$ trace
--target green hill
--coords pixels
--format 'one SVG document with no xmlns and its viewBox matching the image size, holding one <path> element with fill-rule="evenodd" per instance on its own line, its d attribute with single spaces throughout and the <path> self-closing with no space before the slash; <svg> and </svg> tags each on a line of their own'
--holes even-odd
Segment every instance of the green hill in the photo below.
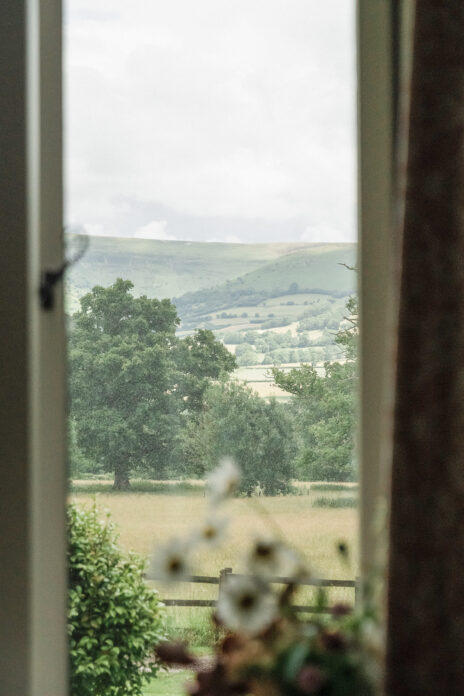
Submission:
<svg viewBox="0 0 464 696">
<path fill-rule="evenodd" d="M 354 274 L 348 272 L 344 265 L 354 266 L 356 249 L 354 245 L 307 245 L 275 260 L 263 264 L 258 268 L 214 287 L 186 293 L 174 299 L 185 328 L 201 323 L 213 312 L 230 310 L 236 308 L 239 314 L 246 308 L 266 306 L 273 297 L 284 300 L 287 295 L 298 295 L 298 300 L 303 296 L 326 295 L 335 298 L 346 297 L 354 292 L 356 280 Z M 289 306 L 300 303 L 289 300 Z M 293 315 L 293 310 L 288 310 Z"/>
<path fill-rule="evenodd" d="M 75 310 L 78 305 L 78 299 L 96 285 L 109 286 L 117 277 L 130 278 L 134 284 L 136 295 L 144 294 L 150 297 L 170 298 L 203 288 L 211 287 L 256 269 L 269 262 L 309 246 L 302 244 L 228 244 L 99 237 L 89 237 L 89 246 L 84 256 L 76 266 L 70 269 L 67 279 L 67 292 L 70 309 Z M 67 245 L 72 248 L 77 246 L 80 242 L 78 235 L 67 235 Z"/>
<path fill-rule="evenodd" d="M 173 299 L 181 319 L 180 335 L 188 333 L 197 328 L 208 328 L 214 331 L 236 355 L 239 365 L 297 364 L 307 361 L 314 363 L 343 357 L 334 342 L 334 335 L 342 324 L 346 311 L 346 298 L 356 291 L 356 276 L 345 268 L 356 264 L 356 244 L 318 244 L 290 243 L 249 245 L 148 240 L 120 238 L 92 237 L 85 255 L 69 272 L 66 283 L 68 312 L 76 311 L 80 297 L 96 285 L 109 286 L 119 277 L 133 281 L 135 295 Z M 270 396 L 268 378 L 251 384 L 264 396 Z M 80 244 L 80 237 L 71 235 L 67 239 L 70 250 Z"/>
<path fill-rule="evenodd" d="M 353 265 L 356 245 L 330 245 L 295 243 L 263 244 L 227 244 L 98 237 L 91 237 L 89 246 L 83 258 L 70 271 L 67 278 L 67 294 L 69 310 L 74 311 L 78 306 L 78 299 L 96 285 L 109 286 L 119 277 L 128 278 L 133 282 L 135 294 L 161 298 L 179 298 L 179 304 L 186 308 L 192 304 L 185 294 L 210 289 L 209 298 L 213 300 L 218 288 L 222 289 L 225 283 L 229 282 L 231 292 L 238 290 L 276 295 L 286 291 L 293 281 L 301 288 L 310 288 L 340 295 L 351 293 L 354 280 L 337 263 L 344 262 Z M 79 242 L 77 235 L 69 235 L 67 242 L 71 248 Z"/>
</svg>

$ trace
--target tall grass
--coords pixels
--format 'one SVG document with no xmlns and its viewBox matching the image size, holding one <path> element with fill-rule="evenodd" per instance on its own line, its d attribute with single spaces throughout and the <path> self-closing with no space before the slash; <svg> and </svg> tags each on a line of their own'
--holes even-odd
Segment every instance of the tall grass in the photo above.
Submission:
<svg viewBox="0 0 464 696">
<path fill-rule="evenodd" d="M 358 500 L 356 497 L 346 496 L 342 496 L 338 497 L 319 497 L 314 500 L 312 504 L 314 508 L 357 508 L 358 504 Z"/>
<path fill-rule="evenodd" d="M 342 539 L 351 547 L 350 559 L 357 558 L 357 512 L 353 509 L 321 508 L 313 507 L 318 495 L 310 491 L 309 495 L 251 499 L 238 498 L 228 502 L 221 513 L 231 519 L 227 540 L 223 545 L 210 551 L 199 551 L 193 555 L 193 573 L 201 575 L 217 576 L 222 568 L 230 567 L 237 572 L 244 570 L 244 555 L 248 542 L 258 534 L 276 530 L 291 544 L 299 550 L 320 577 L 334 579 L 354 579 L 357 574 L 356 562 L 346 565 L 337 552 L 337 545 Z M 208 500 L 203 497 L 202 488 L 191 481 L 186 494 L 166 494 L 165 489 L 169 484 L 163 483 L 163 492 L 128 492 L 115 494 L 106 490 L 93 495 L 76 491 L 70 495 L 74 502 L 86 506 L 96 502 L 103 515 L 109 510 L 120 531 L 120 544 L 147 557 L 156 545 L 167 542 L 172 537 L 189 537 L 208 510 Z M 166 607 L 168 634 L 190 641 L 195 645 L 211 645 L 215 638 L 210 609 L 183 607 Z M 218 586 L 183 583 L 172 586 L 155 583 L 161 599 L 217 599 Z M 348 588 L 330 588 L 329 600 L 354 602 L 354 591 Z M 296 600 L 300 604 L 313 604 L 315 592 L 310 588 L 300 588 Z M 330 500 L 342 499 L 344 494 L 335 492 Z"/>
<path fill-rule="evenodd" d="M 113 482 L 106 480 L 93 480 L 91 481 L 73 481 L 70 485 L 70 492 L 73 494 L 93 494 L 100 493 L 112 495 L 125 495 L 139 493 L 145 493 L 167 495 L 180 495 L 184 494 L 197 495 L 204 495 L 204 487 L 202 483 L 193 483 L 189 481 L 178 481 L 174 482 L 166 481 L 133 480 L 129 491 L 121 491 L 113 489 Z"/>
<path fill-rule="evenodd" d="M 342 483 L 312 483 L 310 486 L 311 491 L 327 492 L 331 492 L 344 491 L 354 492 L 358 490 L 358 484 Z"/>
</svg>

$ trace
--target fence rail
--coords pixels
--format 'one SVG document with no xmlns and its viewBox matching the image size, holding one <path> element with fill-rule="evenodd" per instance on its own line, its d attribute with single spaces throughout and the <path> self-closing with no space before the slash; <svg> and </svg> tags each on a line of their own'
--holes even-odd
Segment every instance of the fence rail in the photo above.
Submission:
<svg viewBox="0 0 464 696">
<path fill-rule="evenodd" d="M 359 578 L 352 580 L 301 578 L 296 584 L 303 586 L 308 586 L 328 588 L 333 587 L 354 589 L 354 600 L 356 605 L 359 596 L 360 582 Z M 251 577 L 246 575 L 233 573 L 232 568 L 225 568 L 220 571 L 219 576 L 205 576 L 201 575 L 189 577 L 179 581 L 185 583 L 209 584 L 218 585 L 218 597 L 223 584 L 229 577 Z M 162 601 L 165 606 L 181 607 L 189 607 L 212 608 L 216 607 L 218 600 L 212 599 L 163 599 Z M 298 612 L 315 613 L 330 613 L 331 607 L 324 607 L 305 605 L 293 605 L 293 609 Z M 291 578 L 283 577 L 276 577 L 268 579 L 271 584 L 289 584 L 294 582 Z"/>
</svg>

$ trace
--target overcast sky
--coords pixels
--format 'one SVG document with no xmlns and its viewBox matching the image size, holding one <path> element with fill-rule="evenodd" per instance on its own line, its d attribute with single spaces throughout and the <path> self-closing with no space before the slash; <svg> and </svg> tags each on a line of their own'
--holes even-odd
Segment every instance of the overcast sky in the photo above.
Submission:
<svg viewBox="0 0 464 696">
<path fill-rule="evenodd" d="M 65 37 L 65 131 L 66 217 L 68 225 L 86 230 L 90 234 L 229 242 L 301 241 L 355 241 L 355 56 L 354 0 L 66 0 Z"/>
</svg>

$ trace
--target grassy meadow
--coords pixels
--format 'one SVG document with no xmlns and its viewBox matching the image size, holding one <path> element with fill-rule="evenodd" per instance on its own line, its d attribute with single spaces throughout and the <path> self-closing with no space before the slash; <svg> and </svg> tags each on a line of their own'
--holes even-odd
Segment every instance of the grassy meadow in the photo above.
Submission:
<svg viewBox="0 0 464 696">
<path fill-rule="evenodd" d="M 184 687 L 185 683 L 189 681 L 191 673 L 186 670 L 171 670 L 168 672 L 159 674 L 156 679 L 152 679 L 151 683 L 146 686 L 143 691 L 144 696 L 180 696 L 186 693 Z"/>
<path fill-rule="evenodd" d="M 304 555 L 320 577 L 334 579 L 354 579 L 357 574 L 357 511 L 355 507 L 356 488 L 349 484 L 338 485 L 298 483 L 298 495 L 252 498 L 238 498 L 227 502 L 223 511 L 231 520 L 228 535 L 223 545 L 215 549 L 199 552 L 194 558 L 194 574 L 217 576 L 222 568 L 230 567 L 237 572 L 243 569 L 243 557 L 247 542 L 260 532 L 276 531 Z M 75 482 L 70 498 L 79 505 L 88 506 L 96 502 L 103 516 L 107 510 L 118 526 L 121 545 L 147 557 L 155 546 L 165 542 L 173 536 L 184 537 L 191 534 L 199 520 L 207 513 L 208 503 L 202 484 L 198 482 L 169 483 L 165 482 L 134 482 L 134 491 L 113 494 L 110 481 Z M 196 645 L 208 645 L 215 639 L 209 620 L 209 610 L 200 608 L 170 607 L 166 609 L 169 634 L 185 638 Z M 160 598 L 216 599 L 218 586 L 183 583 L 173 587 L 157 583 Z M 331 599 L 354 601 L 353 589 L 335 588 L 329 591 Z M 342 540 L 349 544 L 352 561 L 348 564 L 342 561 L 336 551 L 337 543 Z M 309 587 L 299 591 L 298 602 L 311 604 L 312 591 Z"/>
</svg>

